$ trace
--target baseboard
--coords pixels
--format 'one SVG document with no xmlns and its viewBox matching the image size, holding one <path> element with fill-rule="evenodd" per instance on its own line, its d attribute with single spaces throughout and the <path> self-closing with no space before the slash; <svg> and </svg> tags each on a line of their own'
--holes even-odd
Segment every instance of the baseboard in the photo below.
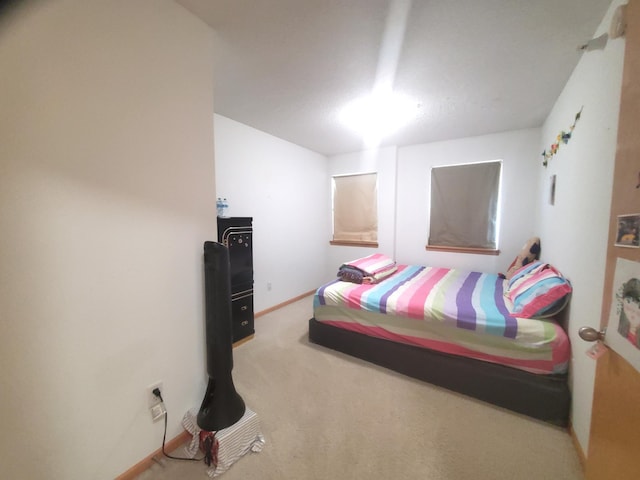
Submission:
<svg viewBox="0 0 640 480">
<path fill-rule="evenodd" d="M 154 458 L 163 456 L 162 448 L 160 448 L 144 459 L 114 479 L 117 480 L 132 480 L 152 466 L 155 461 Z M 191 440 L 192 436 L 189 432 L 184 431 L 174 438 L 165 443 L 165 450 L 168 452 L 174 450 L 181 445 Z"/>
<path fill-rule="evenodd" d="M 580 463 L 582 467 L 583 473 L 586 468 L 586 457 L 578 439 L 570 421 L 568 428 L 569 433 L 573 443 L 575 449 L 578 455 Z"/>
<path fill-rule="evenodd" d="M 302 299 L 315 293 L 315 289 L 297 296 L 289 300 L 259 312 L 255 313 L 254 317 L 257 318 L 272 312 L 297 301 Z"/>
<path fill-rule="evenodd" d="M 162 448 L 160 448 L 116 478 L 115 480 L 132 480 L 152 466 L 154 462 L 154 457 L 162 457 Z M 256 313 L 254 316 L 256 318 L 265 315 L 313 294 L 316 290 L 314 289 L 277 305 Z M 183 432 L 171 440 L 165 443 L 165 451 L 171 451 L 190 440 L 192 436 L 186 431 Z M 252 339 L 255 335 L 251 335 L 235 343 L 233 346 L 236 347 Z"/>
</svg>

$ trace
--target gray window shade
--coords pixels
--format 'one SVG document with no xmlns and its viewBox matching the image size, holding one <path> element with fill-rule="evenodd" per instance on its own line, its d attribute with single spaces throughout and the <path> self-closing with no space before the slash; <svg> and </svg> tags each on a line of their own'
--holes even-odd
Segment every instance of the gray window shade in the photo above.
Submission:
<svg viewBox="0 0 640 480">
<path fill-rule="evenodd" d="M 501 165 L 501 161 L 440 167 L 433 168 L 431 172 L 431 196 L 429 246 L 493 249 L 497 249 L 497 219 Z"/>
<path fill-rule="evenodd" d="M 333 208 L 334 224 L 333 241 L 339 241 L 356 242 L 360 241 L 369 242 L 377 242 L 377 173 L 363 174 L 333 177 Z"/>
</svg>

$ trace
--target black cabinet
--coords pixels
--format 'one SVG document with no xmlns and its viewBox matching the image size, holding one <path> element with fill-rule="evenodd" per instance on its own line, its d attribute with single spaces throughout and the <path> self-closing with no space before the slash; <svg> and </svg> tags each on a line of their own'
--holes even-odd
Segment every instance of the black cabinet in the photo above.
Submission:
<svg viewBox="0 0 640 480">
<path fill-rule="evenodd" d="M 218 241 L 226 246 L 229 252 L 232 311 L 232 330 L 234 343 L 254 335 L 253 284 L 252 230 L 252 217 L 217 217 Z"/>
</svg>

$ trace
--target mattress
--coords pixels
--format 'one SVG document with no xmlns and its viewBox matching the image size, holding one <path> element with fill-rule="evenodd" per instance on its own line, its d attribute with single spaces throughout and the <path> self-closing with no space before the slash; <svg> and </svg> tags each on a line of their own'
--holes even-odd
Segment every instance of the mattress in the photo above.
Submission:
<svg viewBox="0 0 640 480">
<path fill-rule="evenodd" d="M 412 265 L 399 265 L 395 273 L 377 284 L 367 285 L 336 280 L 319 287 L 314 297 L 314 317 L 317 321 L 362 334 L 451 354 L 504 365 L 537 374 L 563 374 L 567 371 L 570 354 L 569 340 L 561 326 L 552 319 L 532 319 L 515 317 L 510 312 L 509 300 L 504 295 L 504 279 L 494 274 Z"/>
</svg>

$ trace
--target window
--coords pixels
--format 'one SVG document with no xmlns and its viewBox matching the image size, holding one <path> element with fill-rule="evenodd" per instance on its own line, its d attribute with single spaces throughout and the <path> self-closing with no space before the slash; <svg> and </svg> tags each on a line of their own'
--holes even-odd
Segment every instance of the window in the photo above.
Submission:
<svg viewBox="0 0 640 480">
<path fill-rule="evenodd" d="M 438 167 L 431 169 L 431 190 L 430 229 L 427 250 L 460 251 L 474 253 L 497 254 L 498 210 L 502 161 L 492 161 L 488 162 Z"/>
<path fill-rule="evenodd" d="M 343 175 L 332 177 L 333 203 L 333 239 L 330 244 L 337 245 L 353 245 L 377 247 L 377 173 L 367 173 L 365 174 Z"/>
</svg>

